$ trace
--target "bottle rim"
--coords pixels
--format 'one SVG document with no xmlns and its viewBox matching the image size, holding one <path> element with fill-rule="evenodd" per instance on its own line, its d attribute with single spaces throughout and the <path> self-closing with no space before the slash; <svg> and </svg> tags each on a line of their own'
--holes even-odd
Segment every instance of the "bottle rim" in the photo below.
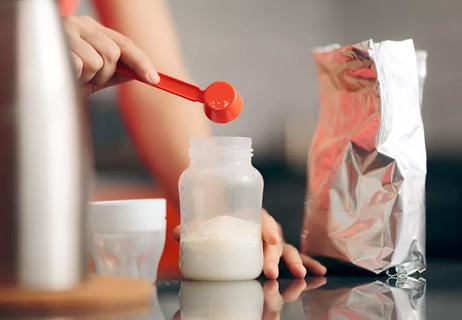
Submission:
<svg viewBox="0 0 462 320">
<path fill-rule="evenodd" d="M 240 156 L 252 156 L 252 142 L 251 138 L 245 137 L 236 137 L 218 136 L 210 137 L 192 138 L 189 151 L 190 157 L 200 157 L 200 158 L 212 155 L 221 155 L 229 157 Z"/>
</svg>

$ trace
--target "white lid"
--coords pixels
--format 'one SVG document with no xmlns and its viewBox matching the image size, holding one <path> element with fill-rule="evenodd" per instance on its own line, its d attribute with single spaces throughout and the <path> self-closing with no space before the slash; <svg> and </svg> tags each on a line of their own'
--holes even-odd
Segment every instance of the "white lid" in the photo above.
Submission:
<svg viewBox="0 0 462 320">
<path fill-rule="evenodd" d="M 122 232 L 145 231 L 154 231 L 165 230 L 166 226 L 166 199 L 135 199 L 133 200 L 99 201 L 95 202 L 90 202 L 88 206 L 88 223 L 89 227 L 92 232 Z"/>
</svg>

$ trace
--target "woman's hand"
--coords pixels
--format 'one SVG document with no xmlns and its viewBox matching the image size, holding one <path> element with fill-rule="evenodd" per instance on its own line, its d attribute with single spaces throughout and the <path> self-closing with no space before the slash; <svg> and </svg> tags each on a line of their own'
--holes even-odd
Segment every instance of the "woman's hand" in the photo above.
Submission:
<svg viewBox="0 0 462 320">
<path fill-rule="evenodd" d="M 279 260 L 282 258 L 286 264 L 293 276 L 297 278 L 304 278 L 307 272 L 306 268 L 308 268 L 309 273 L 315 275 L 324 275 L 326 272 L 326 268 L 317 261 L 305 255 L 299 253 L 299 251 L 292 245 L 285 243 L 281 227 L 267 211 L 263 209 L 262 216 L 262 235 L 264 250 L 264 261 L 263 272 L 268 279 L 277 279 L 279 275 Z M 180 226 L 177 226 L 172 234 L 178 241 L 180 237 Z"/>
<path fill-rule="evenodd" d="M 326 272 L 326 268 L 317 261 L 305 255 L 300 254 L 298 250 L 293 246 L 285 242 L 283 237 L 282 228 L 266 210 L 263 210 L 262 217 L 262 235 L 264 246 L 264 265 L 263 270 L 266 277 L 270 279 L 277 279 L 279 275 L 279 260 L 282 258 L 286 264 L 293 276 L 297 278 L 304 278 L 308 270 L 310 274 L 317 275 L 324 275 Z"/>
<path fill-rule="evenodd" d="M 156 70 L 147 55 L 128 38 L 121 34 L 100 24 L 90 17 L 86 16 L 69 16 L 63 18 L 64 28 L 67 35 L 69 45 L 73 64 L 80 83 L 84 86 L 85 93 L 89 94 L 102 88 L 129 80 L 125 77 L 115 73 L 117 63 L 119 60 L 129 67 L 143 80 L 153 84 L 159 83 L 160 79 Z"/>
</svg>

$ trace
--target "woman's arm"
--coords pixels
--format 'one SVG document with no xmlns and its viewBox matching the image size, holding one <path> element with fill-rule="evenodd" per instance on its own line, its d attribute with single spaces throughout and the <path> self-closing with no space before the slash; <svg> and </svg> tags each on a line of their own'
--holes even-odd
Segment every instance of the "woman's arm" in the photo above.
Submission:
<svg viewBox="0 0 462 320">
<path fill-rule="evenodd" d="M 160 179 L 162 185 L 170 198 L 178 204 L 178 192 L 177 185 L 179 176 L 189 163 L 188 154 L 189 141 L 191 137 L 210 135 L 207 121 L 199 104 L 190 102 L 133 80 L 120 86 L 119 94 L 121 105 L 121 110 L 126 125 L 139 153 L 149 170 Z M 158 70 L 179 78 L 187 80 L 189 76 L 183 64 L 177 37 L 169 10 L 164 0 L 138 0 L 134 1 L 118 0 L 93 0 L 104 25 L 120 32 L 129 38 L 146 53 Z"/>
<path fill-rule="evenodd" d="M 190 138 L 196 136 L 206 136 L 210 134 L 206 119 L 200 106 L 138 82 L 132 81 L 121 85 L 119 92 L 123 117 L 139 153 L 151 172 L 159 178 L 171 199 L 178 203 L 178 193 L 177 186 L 179 175 L 189 165 L 188 148 Z M 178 41 L 171 16 L 164 0 L 138 0 L 134 1 L 120 0 L 93 0 L 104 24 L 108 27 L 120 32 L 129 38 L 146 53 L 158 70 L 187 81 L 189 77 L 182 61 Z M 262 221 L 262 233 L 265 255 L 264 274 L 273 280 L 279 276 L 278 265 L 280 258 L 284 260 L 294 276 L 302 278 L 306 273 L 305 264 L 313 274 L 325 274 L 325 268 L 316 261 L 308 257 L 300 255 L 296 248 L 284 242 L 280 225 L 264 210 Z M 177 228 L 176 236 L 180 236 Z"/>
</svg>

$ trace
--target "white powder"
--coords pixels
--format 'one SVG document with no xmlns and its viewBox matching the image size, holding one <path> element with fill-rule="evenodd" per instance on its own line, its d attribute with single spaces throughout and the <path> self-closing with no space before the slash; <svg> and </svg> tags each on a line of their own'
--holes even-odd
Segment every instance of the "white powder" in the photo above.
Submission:
<svg viewBox="0 0 462 320">
<path fill-rule="evenodd" d="M 263 255 L 260 226 L 256 222 L 225 215 L 220 215 L 203 222 L 190 232 L 181 235 L 181 247 L 180 268 L 183 276 L 188 279 L 197 280 L 227 281 L 232 280 L 244 280 L 255 279 L 261 273 L 263 264 Z"/>
</svg>

